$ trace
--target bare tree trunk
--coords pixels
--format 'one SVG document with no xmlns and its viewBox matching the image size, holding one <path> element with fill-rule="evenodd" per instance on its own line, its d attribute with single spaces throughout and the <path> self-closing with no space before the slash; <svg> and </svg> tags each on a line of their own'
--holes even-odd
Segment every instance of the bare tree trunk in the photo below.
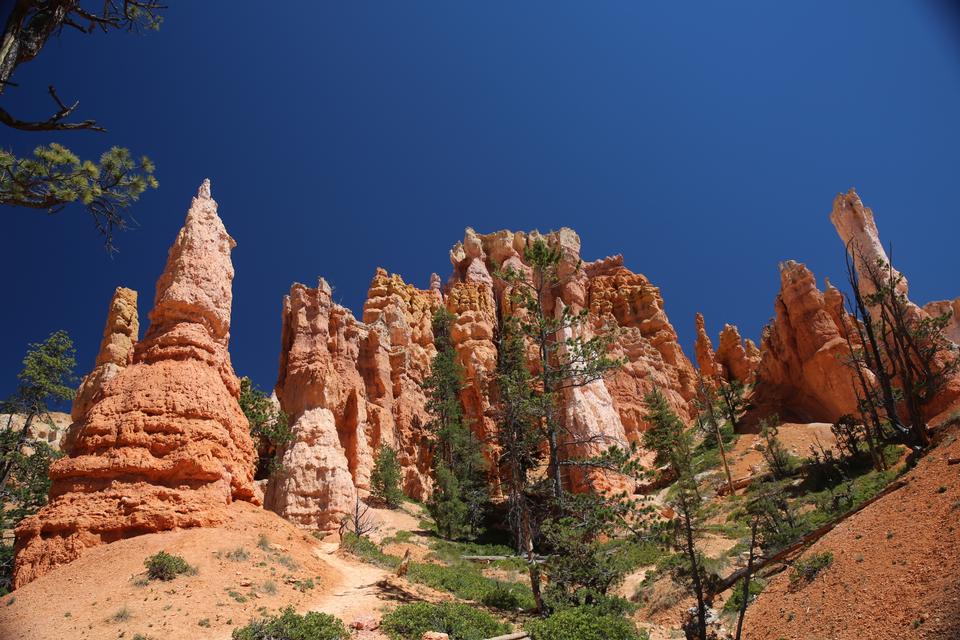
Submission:
<svg viewBox="0 0 960 640">
<path fill-rule="evenodd" d="M 755 517 L 751 525 L 751 540 L 746 574 L 744 578 L 744 583 L 742 595 L 742 601 L 739 612 L 735 640 L 741 640 L 743 623 L 749 599 L 749 588 L 753 570 L 754 552 L 756 544 L 756 538 L 758 522 L 758 517 Z"/>
<path fill-rule="evenodd" d="M 50 36 L 60 28 L 69 11 L 75 8 L 76 0 L 51 0 L 41 3 L 29 0 L 14 0 L 14 4 L 7 17 L 0 45 L 0 95 L 4 89 L 17 66 L 34 58 L 43 47 Z M 30 15 L 31 4 L 35 6 L 34 14 Z"/>
<path fill-rule="evenodd" d="M 533 543 L 532 526 L 530 520 L 530 516 L 529 509 L 524 501 L 521 507 L 522 511 L 522 527 L 524 534 L 524 544 L 527 555 L 528 569 L 531 584 L 531 588 L 535 601 L 537 612 L 541 614 L 545 612 L 542 598 L 540 573 L 534 550 Z"/>
<path fill-rule="evenodd" d="M 728 464 L 724 446 L 722 439 L 722 434 L 719 426 L 715 422 L 715 427 L 718 445 L 722 461 L 728 484 L 730 495 L 734 497 L 735 493 L 730 470 Z"/>
<path fill-rule="evenodd" d="M 687 555 L 691 565 L 691 570 L 695 594 L 697 601 L 697 627 L 699 640 L 707 640 L 706 631 L 706 606 L 703 585 L 701 578 L 701 571 L 698 560 L 693 535 L 693 527 L 690 500 L 690 496 L 681 496 L 680 501 L 682 513 Z"/>
<path fill-rule="evenodd" d="M 18 438 L 17 443 L 10 453 L 11 455 L 22 447 L 26 440 L 31 425 L 36 414 L 35 412 L 30 412 L 27 416 Z M 12 457 L 5 461 L 3 467 L 2 474 L 0 474 L 0 492 L 4 491 L 14 466 Z"/>
<path fill-rule="evenodd" d="M 861 342 L 864 346 L 864 355 L 867 366 L 877 377 L 883 400 L 883 406 L 889 420 L 896 425 L 900 425 L 892 383 L 892 376 L 887 370 L 884 364 L 882 354 L 873 324 L 871 315 L 867 309 L 860 290 L 859 280 L 848 245 L 845 255 L 849 283 L 854 296 L 855 308 L 854 321 L 862 319 L 863 331 L 865 335 L 860 335 Z M 857 324 L 858 333 L 861 325 Z"/>
</svg>

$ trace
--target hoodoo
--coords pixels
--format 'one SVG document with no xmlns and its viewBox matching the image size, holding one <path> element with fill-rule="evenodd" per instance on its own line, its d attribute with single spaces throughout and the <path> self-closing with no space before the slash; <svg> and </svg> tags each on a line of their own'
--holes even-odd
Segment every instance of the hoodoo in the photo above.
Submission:
<svg viewBox="0 0 960 640">
<path fill-rule="evenodd" d="M 431 449 L 423 383 L 435 352 L 430 319 L 441 305 L 453 315 L 451 338 L 466 377 L 461 397 L 465 418 L 481 444 L 489 465 L 492 491 L 497 493 L 499 447 L 492 385 L 497 359 L 496 335 L 501 318 L 513 312 L 508 285 L 495 274 L 502 267 L 529 273 L 523 251 L 538 237 L 562 251 L 562 284 L 549 294 L 545 311 L 556 314 L 566 305 L 574 311 L 588 310 L 589 318 L 583 332 L 614 331 L 612 356 L 625 359 L 625 366 L 601 380 L 562 392 L 566 456 L 592 456 L 611 445 L 638 441 L 646 425 L 643 395 L 657 385 L 684 418 L 690 416 L 695 374 L 666 315 L 661 294 L 644 276 L 627 271 L 620 256 L 581 264 L 579 236 L 569 228 L 546 234 L 503 231 L 480 235 L 470 228 L 449 253 L 454 273 L 444 287 L 435 274 L 428 289 L 420 290 L 379 268 L 372 280 L 361 323 L 348 310 L 332 301 L 329 284 L 322 280 L 315 289 L 296 283 L 284 301 L 280 369 L 276 392 L 283 410 L 291 417 L 294 440 L 283 450 L 281 471 L 269 482 L 265 499 L 267 507 L 303 526 L 331 530 L 354 508 L 357 493 L 366 494 L 374 453 L 384 443 L 397 449 L 406 494 L 423 499 L 430 491 Z M 570 489 L 625 489 L 624 479 L 597 472 L 564 471 Z"/>
<path fill-rule="evenodd" d="M 210 526 L 226 518 L 226 506 L 235 499 L 255 501 L 252 480 L 254 452 L 247 421 L 238 405 L 239 385 L 228 352 L 233 271 L 230 253 L 235 244 L 226 231 L 211 196 L 209 181 L 204 181 L 192 203 L 184 225 L 169 252 L 165 270 L 158 281 L 150 327 L 144 339 L 133 346 L 131 365 L 119 367 L 136 334 L 131 295 L 118 293 L 111 307 L 111 317 L 126 320 L 110 321 L 97 367 L 115 364 L 119 370 L 90 397 L 91 407 L 77 406 L 74 416 L 80 419 L 70 456 L 51 466 L 50 502 L 38 514 L 23 521 L 17 528 L 15 586 L 21 586 L 61 564 L 72 561 L 90 547 L 141 534 L 176 528 Z"/>
</svg>

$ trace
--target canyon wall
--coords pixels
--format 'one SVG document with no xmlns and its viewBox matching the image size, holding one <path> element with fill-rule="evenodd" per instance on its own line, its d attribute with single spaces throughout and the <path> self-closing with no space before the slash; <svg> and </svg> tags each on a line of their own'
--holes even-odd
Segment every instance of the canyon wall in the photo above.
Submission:
<svg viewBox="0 0 960 640">
<path fill-rule="evenodd" d="M 431 458 L 426 399 L 421 387 L 435 352 L 430 319 L 441 305 L 453 315 L 451 339 L 466 376 L 461 397 L 465 418 L 478 439 L 489 464 L 492 491 L 497 494 L 499 447 L 491 388 L 497 360 L 496 338 L 502 316 L 513 313 L 509 284 L 497 276 L 501 268 L 531 273 L 523 252 L 540 238 L 561 252 L 561 284 L 545 294 L 547 313 L 588 311 L 588 320 L 580 330 L 586 339 L 600 331 L 614 331 L 611 356 L 625 359 L 625 366 L 602 379 L 563 392 L 564 450 L 566 457 L 591 456 L 614 444 L 638 442 L 645 427 L 643 395 L 658 385 L 685 420 L 692 415 L 695 373 L 665 312 L 660 292 L 648 279 L 625 268 L 620 256 L 582 264 L 579 236 L 569 228 L 546 234 L 503 231 L 481 235 L 469 228 L 450 252 L 452 274 L 444 286 L 434 274 L 428 289 L 420 290 L 379 268 L 373 279 L 360 321 L 330 299 L 330 289 L 323 280 L 316 289 L 296 284 L 284 301 L 278 400 L 291 418 L 295 439 L 283 452 L 283 471 L 268 483 L 266 506 L 303 526 L 333 529 L 368 489 L 373 452 L 383 443 L 398 449 L 406 494 L 422 499 L 429 494 Z M 632 489 L 625 479 L 595 472 L 583 473 L 565 469 L 565 481 L 571 489 Z"/>
<path fill-rule="evenodd" d="M 94 373 L 84 381 L 89 388 L 96 379 L 100 388 L 82 397 L 73 414 L 78 424 L 69 456 L 52 464 L 50 502 L 35 515 L 22 521 L 16 531 L 15 586 L 20 586 L 82 554 L 87 548 L 132 536 L 174 528 L 205 526 L 222 521 L 232 500 L 255 500 L 252 479 L 255 455 L 246 420 L 238 404 L 239 383 L 231 365 L 228 351 L 233 272 L 230 253 L 235 244 L 224 228 L 206 180 L 191 204 L 185 223 L 170 250 L 166 267 L 158 282 L 148 330 L 143 340 L 134 344 L 137 324 L 130 294 L 119 292 L 111 305 L 107 329 Z M 96 370 L 111 364 L 118 366 L 113 377 L 97 376 Z"/>
<path fill-rule="evenodd" d="M 421 387 L 434 353 L 431 322 L 434 311 L 443 303 L 437 286 L 423 292 L 378 268 L 370 287 L 361 322 L 347 309 L 333 302 L 330 287 L 322 278 L 315 289 L 295 283 L 283 304 L 280 368 L 276 391 L 280 405 L 290 418 L 294 440 L 281 451 L 281 469 L 267 484 L 264 505 L 305 528 L 334 529 L 344 516 L 353 512 L 358 491 L 367 493 L 376 450 L 383 444 L 397 449 L 405 494 L 418 499 L 427 497 L 431 484 L 429 447 L 424 426 L 429 419 L 424 408 L 425 397 Z"/>
</svg>

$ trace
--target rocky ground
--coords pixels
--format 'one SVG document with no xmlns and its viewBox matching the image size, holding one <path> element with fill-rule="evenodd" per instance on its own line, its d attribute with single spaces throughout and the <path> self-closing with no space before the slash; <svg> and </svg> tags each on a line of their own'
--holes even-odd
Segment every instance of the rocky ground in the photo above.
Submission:
<svg viewBox="0 0 960 640">
<path fill-rule="evenodd" d="M 948 463 L 960 458 L 960 442 L 956 429 L 945 436 L 942 444 L 920 460 L 915 469 L 905 474 L 906 486 L 864 509 L 827 534 L 804 554 L 804 559 L 825 552 L 832 552 L 833 562 L 809 582 L 795 580 L 791 570 L 784 571 L 772 581 L 747 612 L 747 637 L 758 640 L 828 638 L 837 640 L 874 639 L 960 639 L 960 465 Z"/>
</svg>

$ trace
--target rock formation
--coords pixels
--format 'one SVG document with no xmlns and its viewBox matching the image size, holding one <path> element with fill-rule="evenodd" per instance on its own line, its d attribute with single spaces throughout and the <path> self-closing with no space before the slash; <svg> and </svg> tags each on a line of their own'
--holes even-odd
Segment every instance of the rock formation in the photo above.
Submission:
<svg viewBox="0 0 960 640">
<path fill-rule="evenodd" d="M 840 298 L 839 291 L 829 286 L 825 294 L 817 288 L 814 274 L 802 264 L 788 261 L 780 265 L 781 289 L 775 303 L 776 317 L 763 333 L 755 403 L 779 412 L 783 418 L 812 422 L 832 422 L 841 415 L 855 412 L 857 408 L 853 372 L 844 363 L 848 349 L 837 302 Z"/>
<path fill-rule="evenodd" d="M 600 331 L 616 330 L 611 356 L 626 358 L 626 367 L 584 387 L 564 390 L 563 418 L 570 440 L 565 446 L 570 456 L 591 455 L 614 444 L 638 441 L 645 426 L 643 396 L 656 385 L 661 388 L 683 417 L 690 417 L 689 401 L 693 398 L 695 370 L 680 348 L 676 332 L 666 316 L 660 291 L 643 276 L 626 270 L 621 256 L 581 264 L 579 236 L 567 228 L 548 234 L 501 231 L 484 235 L 467 228 L 464 239 L 449 252 L 453 273 L 444 287 L 434 274 L 427 290 L 418 289 L 379 268 L 371 283 L 361 322 L 330 299 L 329 287 L 323 282 L 315 289 L 295 284 L 284 303 L 280 371 L 276 392 L 282 407 L 291 417 L 295 439 L 283 454 L 283 471 L 267 484 L 266 506 L 304 526 L 331 529 L 354 507 L 355 496 L 367 491 L 372 454 L 383 443 L 398 449 L 406 494 L 422 499 L 429 495 L 431 463 L 426 400 L 421 387 L 435 352 L 430 320 L 441 305 L 454 315 L 451 338 L 465 372 L 462 402 L 466 419 L 483 447 L 493 491 L 497 492 L 499 451 L 491 390 L 497 357 L 495 337 L 500 317 L 513 311 L 508 284 L 496 275 L 501 267 L 529 273 L 523 252 L 539 237 L 560 250 L 562 285 L 547 294 L 547 312 L 558 313 L 566 306 L 575 312 L 589 310 L 584 338 Z M 628 489 L 622 482 L 599 473 L 568 473 L 570 488 Z"/>
<path fill-rule="evenodd" d="M 949 321 L 945 329 L 946 336 L 955 343 L 960 344 L 960 297 L 952 300 L 933 301 L 925 304 L 921 309 L 932 317 L 937 317 L 949 313 L 950 317 Z"/>
<path fill-rule="evenodd" d="M 695 345 L 697 363 L 702 374 L 708 379 L 736 380 L 746 385 L 754 383 L 760 360 L 760 351 L 751 339 L 743 340 L 736 325 L 725 324 L 720 334 L 719 346 L 715 352 L 712 343 L 705 330 L 703 314 L 697 312 L 696 317 L 697 338 Z"/>
<path fill-rule="evenodd" d="M 25 443 L 21 451 L 26 455 L 31 455 L 33 450 L 31 443 L 43 442 L 56 451 L 63 451 L 65 438 L 71 423 L 70 415 L 62 412 L 49 412 L 44 416 L 35 417 L 27 428 Z M 26 415 L 18 414 L 0 413 L 0 429 L 10 429 L 17 433 L 24 427 L 26 420 Z"/>
<path fill-rule="evenodd" d="M 706 331 L 704 318 L 703 314 L 698 312 L 695 317 L 696 327 L 695 358 L 701 373 L 707 379 L 723 377 L 723 371 L 721 365 L 717 362 L 715 353 L 712 342 Z"/>
<path fill-rule="evenodd" d="M 612 355 L 625 358 L 625 365 L 608 376 L 603 382 L 610 393 L 628 439 L 637 443 L 648 426 L 644 418 L 647 411 L 642 398 L 655 386 L 661 390 L 682 418 L 689 419 L 693 414 L 691 402 L 695 396 L 695 369 L 681 349 L 677 333 L 667 317 L 660 290 L 641 274 L 635 274 L 624 267 L 622 255 L 587 264 L 583 270 L 588 277 L 589 307 L 594 327 L 607 326 L 615 329 L 616 337 Z"/>
<path fill-rule="evenodd" d="M 851 189 L 846 193 L 837 194 L 830 217 L 841 239 L 853 255 L 855 267 L 859 276 L 861 290 L 865 296 L 875 292 L 876 288 L 867 275 L 867 269 L 879 261 L 888 264 L 890 260 L 883 248 L 872 210 L 864 206 L 855 190 Z M 921 307 L 909 300 L 908 280 L 891 266 L 893 277 L 900 278 L 896 288 L 907 298 L 909 318 L 915 321 L 950 311 L 954 311 L 945 332 L 947 337 L 955 342 L 960 338 L 960 320 L 955 312 L 960 309 L 960 300 L 933 302 Z M 929 403 L 923 408 L 924 418 L 929 419 L 951 408 L 960 398 L 960 373 L 946 383 L 945 388 Z M 953 357 L 940 354 L 933 366 L 937 368 L 944 366 L 944 358 Z M 871 307 L 869 312 L 875 316 L 879 313 L 879 307 Z"/>
<path fill-rule="evenodd" d="M 493 275 L 498 267 L 528 274 L 531 270 L 524 257 L 524 250 L 540 237 L 562 254 L 559 272 L 563 284 L 547 294 L 546 312 L 558 314 L 565 305 L 573 312 L 589 310 L 584 339 L 600 331 L 615 331 L 611 356 L 625 358 L 625 366 L 601 380 L 564 392 L 564 422 L 569 441 L 584 443 L 567 446 L 569 456 L 590 456 L 612 445 L 638 440 L 645 427 L 643 396 L 655 385 L 661 388 L 684 418 L 689 416 L 688 402 L 694 397 L 694 369 L 679 346 L 677 335 L 665 314 L 659 290 L 641 275 L 625 269 L 621 255 L 582 264 L 580 238 L 574 231 L 564 228 L 548 234 L 502 231 L 481 235 L 468 228 L 463 242 L 456 245 L 450 254 L 454 269 L 446 307 L 458 316 L 457 326 L 464 328 L 458 349 L 468 374 L 470 387 L 479 399 L 465 398 L 477 433 L 487 444 L 488 459 L 497 461 L 496 432 L 487 390 L 496 362 L 496 348 L 493 338 L 498 316 L 513 313 L 507 284 Z M 581 474 L 570 468 L 568 480 L 572 488 L 623 488 L 618 479 L 595 473 Z"/>
<path fill-rule="evenodd" d="M 875 292 L 875 288 L 869 278 L 864 277 L 865 268 L 876 264 L 878 260 L 889 264 L 889 259 L 882 245 L 872 210 L 864 206 L 855 189 L 851 188 L 847 193 L 838 194 L 834 200 L 830 218 L 841 239 L 851 252 L 857 272 L 861 275 L 860 282 L 861 291 L 865 296 Z M 908 291 L 907 281 L 904 276 L 897 287 L 906 295 Z M 903 275 L 894 270 L 894 277 Z"/>
<path fill-rule="evenodd" d="M 21 586 L 61 564 L 72 561 L 90 547 L 154 531 L 211 525 L 227 518 L 227 505 L 235 499 L 255 501 L 252 482 L 255 455 L 246 420 L 238 404 L 239 384 L 228 355 L 233 270 L 230 253 L 235 243 L 225 230 L 206 180 L 192 203 L 184 225 L 169 252 L 166 268 L 159 280 L 147 335 L 133 347 L 132 363 L 104 382 L 88 408 L 77 408 L 80 425 L 70 457 L 57 461 L 50 469 L 52 484 L 49 505 L 17 526 L 14 586 Z M 123 359 L 124 340 L 113 340 L 114 330 L 110 329 L 103 360 Z"/>
<path fill-rule="evenodd" d="M 736 380 L 746 385 L 754 382 L 761 358 L 759 350 L 753 341 L 749 339 L 743 340 L 737 327 L 726 323 L 720 334 L 719 346 L 716 352 L 716 361 L 721 365 L 725 377 L 729 380 Z"/>
<path fill-rule="evenodd" d="M 284 300 L 280 370 L 276 391 L 280 405 L 290 417 L 294 439 L 282 452 L 282 470 L 267 484 L 265 506 L 304 527 L 334 529 L 345 515 L 353 512 L 357 491 L 367 492 L 376 449 L 384 444 L 397 449 L 406 494 L 422 499 L 429 493 L 429 450 L 422 427 L 427 421 L 421 384 L 428 371 L 433 354 L 431 318 L 443 301 L 438 288 L 421 291 L 378 268 L 370 287 L 362 321 L 357 321 L 350 311 L 332 301 L 330 287 L 322 278 L 315 289 L 296 283 Z"/>
<path fill-rule="evenodd" d="M 109 309 L 103 337 L 93 370 L 82 379 L 73 402 L 71 416 L 76 427 L 68 432 L 64 445 L 65 451 L 69 451 L 76 437 L 76 431 L 92 405 L 99 399 L 99 395 L 106 382 L 115 377 L 124 368 L 132 362 L 134 348 L 139 335 L 139 325 L 137 305 L 137 291 L 118 286 L 113 295 Z"/>
</svg>

